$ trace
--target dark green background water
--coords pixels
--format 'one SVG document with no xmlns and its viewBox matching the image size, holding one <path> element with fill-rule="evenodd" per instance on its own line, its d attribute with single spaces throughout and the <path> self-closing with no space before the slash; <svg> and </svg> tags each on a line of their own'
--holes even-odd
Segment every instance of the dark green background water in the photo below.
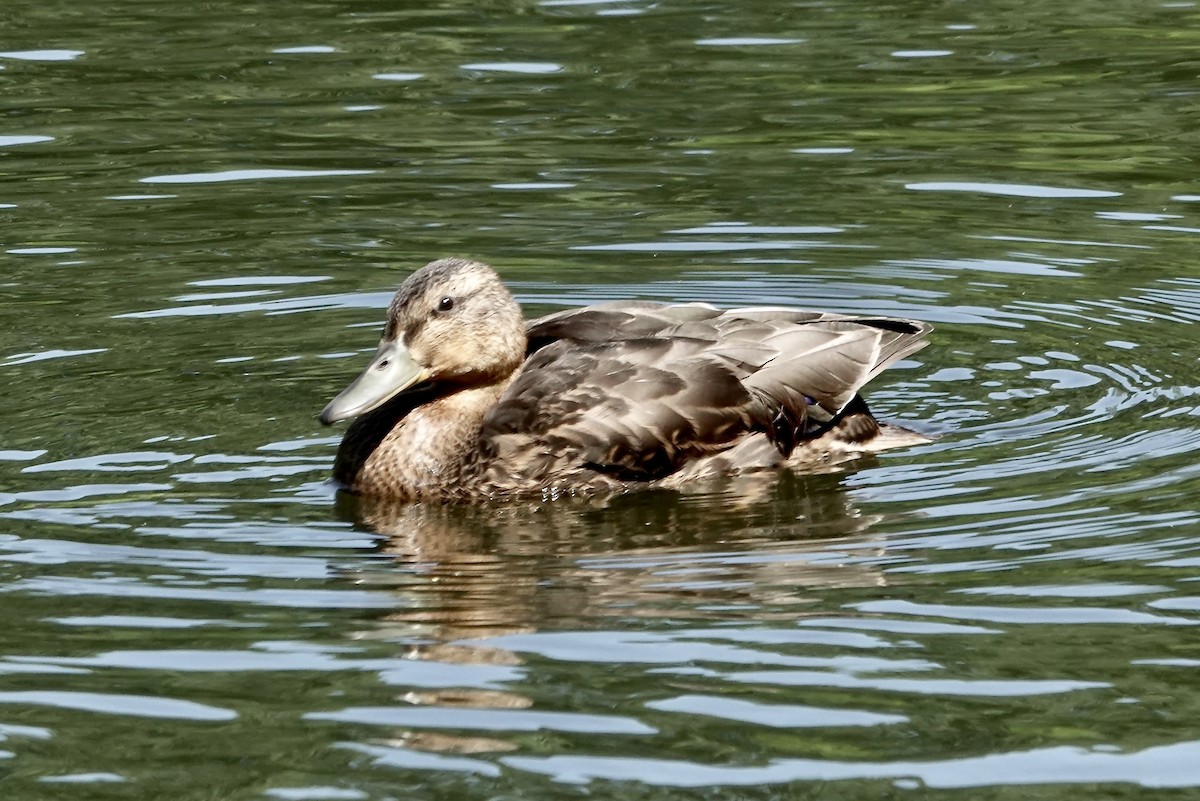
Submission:
<svg viewBox="0 0 1200 801">
<path fill-rule="evenodd" d="M 970 798 L 1146 797 L 1194 793 L 1200 785 L 1200 540 L 1197 382 L 1200 15 L 1192 2 L 515 2 L 9 2 L 0 11 L 0 787 L 3 798 L 165 799 Z M 877 381 L 869 396 L 876 411 L 941 438 L 833 473 L 620 499 L 606 507 L 570 502 L 485 509 L 388 509 L 338 504 L 325 480 L 340 431 L 319 428 L 314 415 L 365 363 L 393 287 L 411 270 L 443 254 L 481 258 L 498 266 L 532 314 L 622 296 L 912 315 L 938 325 L 932 346 Z"/>
</svg>

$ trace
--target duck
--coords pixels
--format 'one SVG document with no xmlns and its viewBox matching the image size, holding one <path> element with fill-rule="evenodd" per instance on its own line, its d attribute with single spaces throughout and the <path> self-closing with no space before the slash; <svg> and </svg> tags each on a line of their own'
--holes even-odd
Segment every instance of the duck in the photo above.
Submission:
<svg viewBox="0 0 1200 801">
<path fill-rule="evenodd" d="M 810 469 L 881 450 L 927 442 L 928 436 L 875 420 L 859 390 L 888 367 L 928 345 L 929 323 L 896 317 L 848 315 L 783 307 L 721 309 L 709 304 L 618 301 L 560 311 L 526 322 L 519 304 L 493 267 L 472 259 L 442 258 L 426 264 L 403 280 L 390 303 L 380 343 L 368 366 L 318 416 L 325 425 L 352 418 L 334 460 L 334 483 L 352 494 L 405 502 L 447 503 L 624 492 L 639 488 L 680 488 L 698 480 L 787 468 Z"/>
</svg>

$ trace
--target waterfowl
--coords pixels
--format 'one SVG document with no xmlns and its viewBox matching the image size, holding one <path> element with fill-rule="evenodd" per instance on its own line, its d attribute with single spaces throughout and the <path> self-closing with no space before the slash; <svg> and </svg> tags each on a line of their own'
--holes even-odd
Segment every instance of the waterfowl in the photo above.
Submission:
<svg viewBox="0 0 1200 801">
<path fill-rule="evenodd" d="M 784 308 L 718 309 L 707 304 L 622 301 L 558 312 L 526 323 L 517 302 L 490 265 L 463 259 L 439 259 L 410 274 L 394 295 L 376 354 L 364 371 L 319 414 L 324 424 L 354 417 L 335 456 L 334 479 L 353 493 L 406 501 L 465 501 L 526 495 L 627 490 L 638 486 L 677 487 L 697 478 L 808 464 L 925 441 L 919 434 L 875 421 L 858 390 L 894 362 L 924 347 L 931 325 L 913 320 L 876 316 L 852 316 Z"/>
</svg>

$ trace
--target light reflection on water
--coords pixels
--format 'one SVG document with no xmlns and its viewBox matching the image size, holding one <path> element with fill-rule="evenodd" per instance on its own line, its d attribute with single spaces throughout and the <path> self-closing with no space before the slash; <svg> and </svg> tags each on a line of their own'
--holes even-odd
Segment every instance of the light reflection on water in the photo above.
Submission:
<svg viewBox="0 0 1200 801">
<path fill-rule="evenodd" d="M 1089 2 L 1072 9 L 831 5 L 805 11 L 594 0 L 545 0 L 519 11 L 474 5 L 295 7 L 284 17 L 253 3 L 76 10 L 55 2 L 28 7 L 0 59 L 9 92 L 0 131 L 5 169 L 0 364 L 5 379 L 0 446 L 0 586 L 7 617 L 0 649 L 0 756 L 12 797 L 40 797 L 57 783 L 123 798 L 166 784 L 191 798 L 561 797 L 585 793 L 726 798 L 821 793 L 834 781 L 854 796 L 925 787 L 1008 798 L 1199 787 L 1194 730 L 1200 612 L 1195 324 L 1200 318 L 1189 98 L 1193 11 L 1178 3 L 1137 9 Z M 772 477 L 613 498 L 481 509 L 402 507 L 338 497 L 325 481 L 340 432 L 320 429 L 313 416 L 371 352 L 393 286 L 420 262 L 451 253 L 495 261 L 531 313 L 626 297 L 741 305 L 780 304 L 915 317 L 938 324 L 932 347 L 887 373 L 868 394 L 873 410 L 938 437 L 932 443 L 806 476 Z"/>
<path fill-rule="evenodd" d="M 1101 726 L 1063 732 L 1061 745 L 967 749 L 937 732 L 943 715 L 975 717 L 1000 702 L 1019 726 L 1042 727 L 1067 707 L 1133 723 L 1193 660 L 1180 659 L 1170 631 L 1193 627 L 1198 604 L 1185 583 L 1200 554 L 1195 512 L 1170 501 L 1194 482 L 1195 393 L 1155 325 L 1191 323 L 1192 284 L 1179 278 L 1084 303 L 1014 303 L 1026 312 L 953 304 L 956 291 L 886 284 L 905 275 L 969 275 L 975 268 L 957 261 L 893 260 L 860 269 L 873 283 L 834 284 L 819 275 L 714 271 L 641 284 L 514 282 L 524 302 L 540 308 L 633 295 L 737 304 L 802 302 L 849 311 L 888 311 L 936 320 L 952 333 L 983 325 L 984 337 L 941 346 L 945 358 L 903 364 L 871 396 L 877 410 L 941 436 L 931 444 L 820 475 L 695 488 L 695 493 L 481 510 L 399 507 L 335 497 L 324 479 L 338 437 L 305 433 L 238 449 L 219 434 L 150 437 L 136 449 L 68 456 L 55 447 L 10 451 L 16 490 L 0 495 L 0 518 L 22 526 L 0 542 L 0 589 L 53 610 L 37 624 L 77 632 L 70 650 L 15 644 L 0 659 L 0 676 L 40 683 L 0 692 L 2 706 L 176 721 L 181 725 L 248 725 L 228 683 L 254 674 L 271 677 L 270 704 L 325 747 L 330 766 L 355 753 L 367 769 L 430 777 L 504 777 L 516 787 L 543 777 L 561 786 L 607 780 L 664 788 L 881 780 L 941 788 L 1132 781 L 1145 787 L 1194 786 L 1192 740 L 1120 746 Z M 175 296 L 176 307 L 123 313 L 154 321 L 205 306 L 232 316 L 335 309 L 328 296 L 261 299 Z M 1078 329 L 1081 311 L 1124 339 L 1028 341 L 1030 328 Z M 193 677 L 169 692 L 126 693 L 102 689 L 116 677 L 168 675 Z M 83 784 L 135 779 L 139 762 L 116 756 Z M 339 307 L 378 316 L 390 293 L 347 294 Z M 732 732 L 743 748 L 772 756 L 747 763 L 715 746 Z M 935 744 L 915 758 L 900 757 L 893 743 L 916 736 Z M 1072 273 L 1048 266 L 1007 272 L 1062 281 Z M 285 294 L 305 290 L 301 275 L 263 280 Z M 345 689 L 314 694 L 305 689 L 319 675 Z M 1134 642 L 1099 658 L 1095 642 Z M 349 367 L 361 355 L 349 349 L 328 362 Z M 30 734 L 8 736 L 14 760 Z M 773 229 L 739 232 L 747 239 L 780 235 Z M 680 754 L 684 729 L 700 744 Z M 618 676 L 626 691 L 605 689 Z"/>
</svg>

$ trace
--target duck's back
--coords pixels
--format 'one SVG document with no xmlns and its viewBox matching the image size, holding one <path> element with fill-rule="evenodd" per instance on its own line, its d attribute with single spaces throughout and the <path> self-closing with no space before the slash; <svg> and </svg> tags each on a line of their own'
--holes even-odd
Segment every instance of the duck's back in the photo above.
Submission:
<svg viewBox="0 0 1200 801">
<path fill-rule="evenodd" d="M 880 431 L 857 392 L 888 365 L 924 346 L 929 325 L 905 319 L 846 316 L 792 309 L 763 308 L 722 311 L 708 305 L 623 302 L 560 312 L 528 324 L 529 356 L 522 369 L 483 424 L 479 454 L 485 482 L 495 491 L 517 491 L 535 488 L 616 488 L 628 483 L 665 482 L 712 472 L 735 472 L 778 465 L 821 442 L 867 448 Z"/>
</svg>

